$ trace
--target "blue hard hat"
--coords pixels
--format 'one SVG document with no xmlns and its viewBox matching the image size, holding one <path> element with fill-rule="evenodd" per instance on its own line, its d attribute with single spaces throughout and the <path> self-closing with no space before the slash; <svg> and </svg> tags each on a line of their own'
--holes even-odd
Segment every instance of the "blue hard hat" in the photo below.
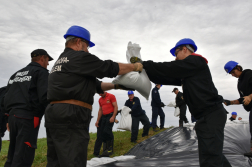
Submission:
<svg viewBox="0 0 252 167">
<path fill-rule="evenodd" d="M 231 115 L 237 115 L 237 113 L 236 112 L 232 112 Z"/>
<path fill-rule="evenodd" d="M 230 61 L 226 63 L 224 67 L 224 70 L 228 73 L 230 73 L 236 66 L 237 64 L 238 66 L 238 63 L 234 61 Z"/>
<path fill-rule="evenodd" d="M 128 95 L 134 94 L 134 92 L 132 91 L 128 91 Z"/>
<path fill-rule="evenodd" d="M 75 26 L 72 26 L 69 28 L 64 36 L 65 40 L 68 36 L 73 36 L 82 38 L 89 42 L 89 47 L 92 47 L 96 45 L 94 43 L 90 41 L 90 35 L 89 31 L 82 27 L 74 25 Z"/>
<path fill-rule="evenodd" d="M 183 38 L 185 39 L 182 39 L 176 43 L 175 47 L 170 50 L 170 52 L 173 56 L 177 56 L 175 54 L 176 48 L 182 45 L 188 45 L 186 44 L 191 45 L 192 45 L 194 49 L 194 53 L 195 52 L 197 51 L 197 47 L 195 43 L 192 39 L 188 38 Z"/>
</svg>

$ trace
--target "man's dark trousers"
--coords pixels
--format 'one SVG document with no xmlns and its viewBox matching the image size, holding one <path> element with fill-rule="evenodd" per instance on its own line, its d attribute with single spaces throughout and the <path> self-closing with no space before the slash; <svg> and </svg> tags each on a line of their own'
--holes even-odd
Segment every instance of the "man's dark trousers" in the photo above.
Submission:
<svg viewBox="0 0 252 167">
<path fill-rule="evenodd" d="M 182 122 L 185 121 L 183 122 L 188 123 L 188 121 L 186 115 L 186 109 L 187 109 L 186 105 L 181 105 L 180 107 L 179 105 L 180 113 L 180 121 Z"/>
<path fill-rule="evenodd" d="M 7 160 L 4 167 L 31 167 L 34 159 L 35 154 L 35 150 L 37 147 L 37 139 L 39 128 L 39 124 L 35 129 L 34 126 L 34 119 L 30 119 L 18 118 L 13 115 L 10 115 L 8 120 L 10 131 L 10 141 L 8 155 Z"/>
<path fill-rule="evenodd" d="M 114 140 L 114 136 L 112 130 L 114 123 L 115 122 L 111 123 L 110 122 L 110 118 L 111 118 L 113 114 L 111 113 L 112 114 L 102 115 L 101 120 L 101 126 L 102 140 L 103 142 L 110 141 Z"/>
<path fill-rule="evenodd" d="M 213 108 L 213 112 L 205 116 L 198 119 L 196 123 L 195 128 L 198 139 L 198 147 L 199 157 L 200 167 L 231 167 L 230 163 L 228 162 L 226 158 L 223 154 L 224 129 L 227 117 L 226 112 L 221 103 L 218 107 Z"/>
<path fill-rule="evenodd" d="M 131 115 L 132 119 L 131 137 L 131 142 L 133 142 L 137 140 L 138 133 L 139 129 L 139 122 L 140 122 L 144 125 L 143 129 L 143 133 L 142 136 L 147 136 L 149 131 L 150 123 L 148 117 L 147 118 L 146 114 L 143 114 L 139 116 L 135 116 Z"/>
<path fill-rule="evenodd" d="M 45 116 L 45 124 L 47 136 L 47 148 L 48 146 L 47 155 L 47 167 L 75 167 L 77 166 L 86 167 L 87 157 L 87 151 L 89 139 L 89 134 L 88 129 L 91 118 L 91 110 L 83 107 L 71 104 L 65 104 L 49 104 L 46 109 Z"/>
<path fill-rule="evenodd" d="M 99 155 L 102 144 L 102 136 L 101 123 L 101 119 L 98 124 L 99 127 L 97 127 L 97 137 L 94 148 L 94 153 L 92 154 Z"/>
<path fill-rule="evenodd" d="M 159 114 L 160 117 L 160 128 L 163 127 L 164 127 L 165 115 L 161 107 L 158 107 L 152 106 L 152 126 L 154 129 L 157 125 L 157 118 Z"/>
</svg>

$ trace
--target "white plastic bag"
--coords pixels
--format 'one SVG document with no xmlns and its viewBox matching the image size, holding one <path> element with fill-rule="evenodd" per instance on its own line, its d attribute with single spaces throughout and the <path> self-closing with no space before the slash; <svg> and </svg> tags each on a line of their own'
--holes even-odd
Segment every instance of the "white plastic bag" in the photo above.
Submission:
<svg viewBox="0 0 252 167">
<path fill-rule="evenodd" d="M 166 106 L 171 107 L 176 107 L 176 103 L 175 102 L 171 102 Z"/>
<path fill-rule="evenodd" d="M 125 106 L 123 108 L 122 106 L 121 117 L 121 121 L 120 119 L 119 124 L 117 128 L 117 129 L 128 130 L 126 131 L 131 131 L 132 121 L 131 113 L 130 115 L 129 113 L 131 110 L 129 107 Z"/>
<path fill-rule="evenodd" d="M 141 73 L 137 72 L 131 72 L 124 75 L 117 76 L 112 82 L 114 84 L 120 84 L 126 87 L 131 88 L 136 90 L 143 96 L 148 100 L 152 86 L 150 81 L 144 69 Z M 127 49 L 126 56 L 128 63 L 130 63 L 130 58 L 134 56 L 140 58 L 141 58 L 140 51 L 141 47 L 137 44 L 133 44 L 130 42 L 129 41 Z"/>
<path fill-rule="evenodd" d="M 176 107 L 174 112 L 174 116 L 177 117 L 180 115 L 180 111 L 179 107 Z"/>
</svg>

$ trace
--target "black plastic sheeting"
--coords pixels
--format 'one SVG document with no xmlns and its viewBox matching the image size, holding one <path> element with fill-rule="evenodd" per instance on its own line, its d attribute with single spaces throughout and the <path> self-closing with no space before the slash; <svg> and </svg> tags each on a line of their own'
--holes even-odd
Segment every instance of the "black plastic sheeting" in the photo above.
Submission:
<svg viewBox="0 0 252 167">
<path fill-rule="evenodd" d="M 164 167 L 162 166 L 171 167 L 189 167 L 187 166 L 199 167 L 198 151 L 197 138 L 196 134 L 192 127 L 174 127 L 176 128 L 169 129 L 158 134 L 140 143 L 130 150 L 126 155 L 135 155 L 137 158 L 124 161 L 117 161 L 112 163 L 101 165 L 103 167 L 128 167 L 133 166 L 144 167 L 149 166 Z M 251 160 L 248 158 L 243 156 L 244 153 L 250 151 L 250 139 L 249 124 L 226 124 L 225 130 L 224 147 L 223 152 L 233 167 L 250 167 L 252 164 Z"/>
</svg>

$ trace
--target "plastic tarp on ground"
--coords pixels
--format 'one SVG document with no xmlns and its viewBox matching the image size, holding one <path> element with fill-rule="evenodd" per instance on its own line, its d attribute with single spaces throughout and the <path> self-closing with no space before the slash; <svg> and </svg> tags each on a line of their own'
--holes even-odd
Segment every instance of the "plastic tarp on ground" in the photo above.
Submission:
<svg viewBox="0 0 252 167">
<path fill-rule="evenodd" d="M 169 129 L 154 136 L 140 143 L 130 150 L 126 155 L 133 155 L 137 158 L 124 161 L 118 161 L 102 165 L 100 166 L 107 167 L 126 167 L 135 166 L 142 167 L 151 166 L 160 167 L 164 166 L 169 167 L 186 167 L 188 166 L 199 167 L 197 137 L 192 125 L 188 125 L 188 127 L 182 127 L 184 128 L 177 127 Z M 226 157 L 233 167 L 250 167 L 252 164 L 251 160 L 248 158 L 243 156 L 244 153 L 250 151 L 250 140 L 249 123 L 227 123 L 225 129 L 224 147 L 223 152 Z"/>
</svg>

